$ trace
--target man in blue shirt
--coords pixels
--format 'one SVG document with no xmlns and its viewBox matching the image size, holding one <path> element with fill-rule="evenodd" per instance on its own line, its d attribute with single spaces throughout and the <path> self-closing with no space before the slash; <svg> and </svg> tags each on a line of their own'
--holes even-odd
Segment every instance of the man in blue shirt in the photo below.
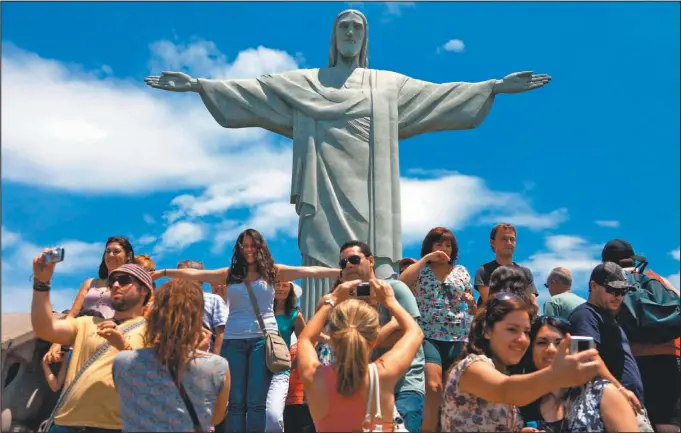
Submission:
<svg viewBox="0 0 681 433">
<path fill-rule="evenodd" d="M 613 262 L 608 262 L 597 265 L 592 272 L 589 285 L 589 297 L 587 302 L 575 308 L 568 318 L 575 336 L 591 336 L 594 340 L 605 365 L 614 378 L 621 383 L 623 387 L 635 394 L 642 405 L 644 403 L 643 386 L 638 366 L 632 354 L 627 336 L 617 322 L 615 317 L 622 303 L 624 296 L 631 288 L 621 267 Z"/>
</svg>

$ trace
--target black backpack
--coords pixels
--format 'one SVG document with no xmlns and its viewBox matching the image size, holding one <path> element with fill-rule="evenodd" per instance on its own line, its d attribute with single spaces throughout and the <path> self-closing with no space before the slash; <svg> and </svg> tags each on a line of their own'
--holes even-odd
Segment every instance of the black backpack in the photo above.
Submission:
<svg viewBox="0 0 681 433">
<path fill-rule="evenodd" d="M 681 337 L 681 309 L 679 296 L 667 288 L 661 277 L 651 271 L 644 271 L 646 263 L 643 263 L 640 269 L 636 268 L 633 273 L 625 271 L 628 282 L 635 288 L 625 296 L 617 318 L 620 325 L 623 329 L 630 341 L 644 343 L 665 343 L 675 339 Z"/>
</svg>

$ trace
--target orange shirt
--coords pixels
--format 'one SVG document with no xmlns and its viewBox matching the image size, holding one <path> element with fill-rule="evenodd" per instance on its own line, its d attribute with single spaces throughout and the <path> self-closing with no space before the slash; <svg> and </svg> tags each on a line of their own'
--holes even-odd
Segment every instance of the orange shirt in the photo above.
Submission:
<svg viewBox="0 0 681 433">
<path fill-rule="evenodd" d="M 290 374 L 288 394 L 286 400 L 286 405 L 299 405 L 304 404 L 304 386 L 296 367 L 293 364 L 296 358 L 297 352 L 297 343 L 291 346 L 290 351 L 292 366 Z"/>
</svg>

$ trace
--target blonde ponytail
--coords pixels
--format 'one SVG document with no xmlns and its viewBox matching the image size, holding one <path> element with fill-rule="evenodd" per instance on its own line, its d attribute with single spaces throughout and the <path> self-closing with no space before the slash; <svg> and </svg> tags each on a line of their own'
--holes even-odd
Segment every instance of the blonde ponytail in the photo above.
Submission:
<svg viewBox="0 0 681 433">
<path fill-rule="evenodd" d="M 365 302 L 355 299 L 350 299 L 338 305 L 332 312 L 329 319 L 330 336 L 335 358 L 334 368 L 337 378 L 337 392 L 343 396 L 350 397 L 359 390 L 368 374 L 372 345 L 377 339 L 379 327 L 377 310 Z"/>
</svg>

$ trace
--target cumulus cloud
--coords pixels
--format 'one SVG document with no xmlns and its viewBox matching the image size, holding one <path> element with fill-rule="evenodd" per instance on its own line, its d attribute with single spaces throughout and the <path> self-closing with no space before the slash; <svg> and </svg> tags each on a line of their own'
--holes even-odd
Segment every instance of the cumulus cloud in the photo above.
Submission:
<svg viewBox="0 0 681 433">
<path fill-rule="evenodd" d="M 580 295 L 586 297 L 588 292 L 588 280 L 594 267 L 600 263 L 599 255 L 603 245 L 591 243 L 582 237 L 571 235 L 553 235 L 545 238 L 545 244 L 544 249 L 530 256 L 527 260 L 520 263 L 532 270 L 536 286 L 540 294 L 539 299 L 539 305 L 542 306 L 549 296 L 548 291 L 543 285 L 550 271 L 556 267 L 565 267 L 572 273 L 573 281 L 572 289 Z"/>
<path fill-rule="evenodd" d="M 161 240 L 156 249 L 155 254 L 161 254 L 167 251 L 180 251 L 189 246 L 205 239 L 208 232 L 204 224 L 186 221 L 181 221 L 170 225 L 161 236 Z"/>
<path fill-rule="evenodd" d="M 98 73 L 42 57 L 5 43 L 3 47 L 2 139 L 3 147 L 2 171 L 3 178 L 26 184 L 44 186 L 80 192 L 127 194 L 150 191 L 173 190 L 182 187 L 203 187 L 219 181 L 229 172 L 231 176 L 256 177 L 254 167 L 279 156 L 279 146 L 274 135 L 258 129 L 225 130 L 213 120 L 197 95 L 172 94 L 145 87 L 140 78 L 134 81 L 104 76 Z M 210 50 L 205 41 L 173 48 L 169 42 L 160 42 L 153 46 L 155 58 L 168 61 L 172 67 L 184 65 L 190 70 L 202 70 L 220 77 L 249 75 L 253 76 L 296 68 L 295 60 L 286 53 L 262 47 L 241 51 L 233 63 L 226 63 L 223 57 L 201 60 Z M 136 167 L 120 177 L 119 167 L 129 164 L 133 156 Z"/>
<path fill-rule="evenodd" d="M 595 224 L 602 227 L 613 228 L 617 228 L 620 226 L 620 222 L 615 220 L 598 220 L 593 222 L 595 223 Z"/>
<path fill-rule="evenodd" d="M 463 52 L 465 48 L 465 46 L 464 42 L 460 39 L 452 39 L 441 46 L 442 50 L 450 52 Z"/>
<path fill-rule="evenodd" d="M 25 312 L 30 311 L 30 302 L 32 295 L 30 276 L 32 275 L 32 261 L 46 246 L 41 246 L 25 239 L 20 233 L 14 233 L 14 242 L 8 245 L 4 245 L 4 233 L 13 233 L 3 226 L 3 249 L 2 296 L 2 312 Z M 66 239 L 55 244 L 65 249 L 65 259 L 55 267 L 54 288 L 51 294 L 54 311 L 60 311 L 70 307 L 77 292 L 76 288 L 64 288 L 59 286 L 60 277 L 67 275 L 83 275 L 95 277 L 104 249 L 104 242 L 87 242 Z"/>
</svg>

